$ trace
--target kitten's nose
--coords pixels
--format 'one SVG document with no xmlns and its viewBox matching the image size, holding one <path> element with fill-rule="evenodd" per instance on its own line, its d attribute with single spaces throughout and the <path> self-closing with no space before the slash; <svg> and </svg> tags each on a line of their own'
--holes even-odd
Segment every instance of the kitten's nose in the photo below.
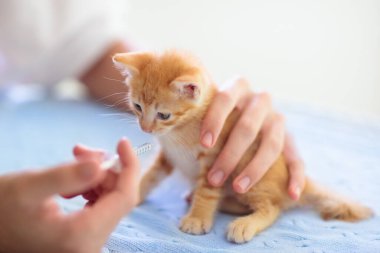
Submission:
<svg viewBox="0 0 380 253">
<path fill-rule="evenodd" d="M 143 131 L 148 133 L 152 133 L 152 126 L 141 125 L 141 127 Z"/>
</svg>

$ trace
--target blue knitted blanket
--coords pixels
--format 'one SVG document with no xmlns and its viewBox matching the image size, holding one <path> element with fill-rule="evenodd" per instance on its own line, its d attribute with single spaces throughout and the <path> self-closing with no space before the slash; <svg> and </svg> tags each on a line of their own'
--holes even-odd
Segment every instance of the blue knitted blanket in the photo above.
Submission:
<svg viewBox="0 0 380 253">
<path fill-rule="evenodd" d="M 251 242 L 243 245 L 232 244 L 225 239 L 225 229 L 234 216 L 218 214 L 215 225 L 209 234 L 201 236 L 186 235 L 177 229 L 178 223 L 188 207 L 183 197 L 188 187 L 180 175 L 176 174 L 166 180 L 149 197 L 147 201 L 121 220 L 104 247 L 103 252 L 171 252 L 175 253 L 196 252 L 316 252 L 380 252 L 380 218 L 376 215 L 373 219 L 355 224 L 334 221 L 324 222 L 315 213 L 307 209 L 291 210 L 283 214 L 273 226 L 255 237 Z M 72 159 L 71 148 L 78 142 L 105 149 L 112 152 L 117 141 L 122 136 L 128 136 L 136 146 L 146 142 L 154 142 L 151 137 L 140 132 L 137 126 L 114 111 L 88 102 L 50 101 L 46 100 L 21 104 L 0 103 L 0 174 L 21 169 L 36 168 L 47 166 Z M 380 209 L 380 122 L 360 122 L 297 105 L 280 105 L 279 109 L 287 116 L 288 126 L 295 138 L 307 166 L 307 174 L 329 187 L 371 206 L 378 213 Z M 70 201 L 58 199 L 62 207 L 69 212 L 82 208 L 83 200 L 76 198 Z M 141 157 L 142 167 L 147 169 L 156 150 Z"/>
</svg>

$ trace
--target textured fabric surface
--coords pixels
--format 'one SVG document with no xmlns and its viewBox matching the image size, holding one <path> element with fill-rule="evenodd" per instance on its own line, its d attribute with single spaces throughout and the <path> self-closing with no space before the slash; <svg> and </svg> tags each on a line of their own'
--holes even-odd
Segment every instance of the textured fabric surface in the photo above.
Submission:
<svg viewBox="0 0 380 253">
<path fill-rule="evenodd" d="M 164 181 L 158 189 L 150 195 L 147 201 L 122 220 L 110 237 L 102 252 L 265 252 L 380 252 L 380 218 L 376 215 L 373 219 L 355 224 L 334 221 L 324 222 L 312 210 L 302 209 L 292 210 L 284 213 L 274 225 L 254 238 L 251 242 L 243 245 L 236 245 L 228 242 L 225 238 L 225 228 L 235 217 L 222 214 L 217 215 L 215 226 L 209 234 L 201 236 L 186 235 L 178 230 L 178 222 L 187 209 L 183 196 L 188 186 L 177 173 L 170 178 Z M 90 103 L 42 101 L 18 105 L 0 103 L 0 174 L 21 169 L 44 167 L 72 159 L 71 148 L 78 142 L 113 152 L 117 140 L 123 135 L 131 139 L 135 146 L 153 139 L 138 131 L 138 126 L 112 111 Z M 372 207 L 377 214 L 380 210 L 380 188 L 378 184 L 380 177 L 380 123 L 360 123 L 299 106 L 280 105 L 280 109 L 286 114 L 289 128 L 293 134 L 307 166 L 307 174 L 329 187 L 364 203 Z M 58 199 L 64 210 L 71 212 L 82 207 L 83 201 L 79 198 L 70 201 Z M 158 148 L 156 144 L 156 151 L 141 157 L 142 166 L 146 169 Z"/>
</svg>

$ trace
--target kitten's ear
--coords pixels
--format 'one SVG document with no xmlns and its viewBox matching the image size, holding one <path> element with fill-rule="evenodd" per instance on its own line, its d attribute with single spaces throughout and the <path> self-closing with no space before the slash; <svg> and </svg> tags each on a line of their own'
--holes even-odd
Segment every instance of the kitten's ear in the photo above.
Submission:
<svg viewBox="0 0 380 253">
<path fill-rule="evenodd" d="M 178 94 L 179 96 L 187 98 L 195 101 L 199 98 L 201 94 L 201 90 L 197 80 L 196 82 L 195 77 L 187 76 L 183 76 L 176 79 L 172 82 L 175 88 L 175 90 Z"/>
<path fill-rule="evenodd" d="M 118 53 L 113 56 L 112 59 L 115 65 L 121 72 L 124 76 L 129 76 L 127 77 L 133 76 L 139 74 L 139 72 L 144 66 L 150 62 L 152 58 L 152 54 L 148 52 L 132 52 L 130 53 Z"/>
</svg>

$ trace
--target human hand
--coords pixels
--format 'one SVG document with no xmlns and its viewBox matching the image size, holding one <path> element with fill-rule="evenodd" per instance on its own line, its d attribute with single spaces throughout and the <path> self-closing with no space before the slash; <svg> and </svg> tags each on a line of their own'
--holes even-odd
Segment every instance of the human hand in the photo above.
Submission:
<svg viewBox="0 0 380 253">
<path fill-rule="evenodd" d="M 233 109 L 236 108 L 242 112 L 238 121 L 231 132 L 225 145 L 208 174 L 208 180 L 210 184 L 217 187 L 222 185 L 234 169 L 249 146 L 253 143 L 259 132 L 262 134 L 262 139 L 256 155 L 242 172 L 233 180 L 233 187 L 236 192 L 241 193 L 247 192 L 254 184 L 258 182 L 283 151 L 289 169 L 290 177 L 288 188 L 288 193 L 295 201 L 299 198 L 304 186 L 304 167 L 292 140 L 285 130 L 285 121 L 283 116 L 273 110 L 270 96 L 266 93 L 254 93 L 250 90 L 248 81 L 242 78 L 236 78 L 227 81 L 227 88 L 222 91 L 218 92 L 207 113 L 203 121 L 201 131 L 201 142 L 204 147 L 212 147 L 215 143 L 223 127 L 225 120 Z"/>
<path fill-rule="evenodd" d="M 85 205 L 90 206 L 96 203 L 96 201 L 109 192 L 112 191 L 118 179 L 118 173 L 113 170 L 109 169 L 104 172 L 105 174 L 104 178 L 95 186 L 85 192 L 75 194 L 68 196 L 63 196 L 66 198 L 71 198 L 80 195 L 89 202 Z M 105 151 L 97 149 L 93 149 L 82 145 L 76 145 L 73 150 L 73 154 L 78 161 L 94 161 L 98 163 L 101 163 L 107 159 L 107 155 Z M 137 194 L 137 191 L 133 192 Z"/>
<path fill-rule="evenodd" d="M 136 204 L 138 197 L 138 161 L 131 147 L 126 140 L 121 140 L 118 145 L 118 151 L 123 169 L 114 182 L 115 184 L 97 198 L 91 206 L 70 214 L 63 214 L 52 197 L 57 194 L 70 195 L 80 192 L 85 192 L 101 184 L 109 173 L 101 170 L 98 161 L 89 159 L 59 166 L 47 170 L 27 172 L 16 174 L 5 175 L 0 177 L 0 252 L 99 252 L 109 235 L 122 217 Z"/>
</svg>

